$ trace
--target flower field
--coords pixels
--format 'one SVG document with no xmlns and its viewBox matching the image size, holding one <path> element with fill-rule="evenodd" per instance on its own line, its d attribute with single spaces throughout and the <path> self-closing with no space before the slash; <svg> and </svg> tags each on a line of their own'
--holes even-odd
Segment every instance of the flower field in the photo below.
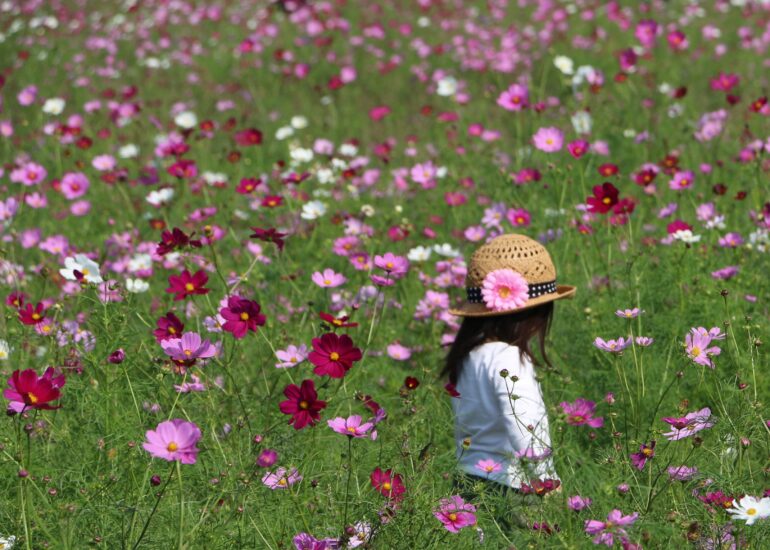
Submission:
<svg viewBox="0 0 770 550">
<path fill-rule="evenodd" d="M 598 1 L 594 0 L 228 0 L 0 0 L 0 364 L 7 415 L 0 423 L 0 548 L 236 548 L 317 550 L 343 548 L 765 548 L 770 529 L 770 388 L 767 353 L 770 289 L 770 2 L 763 0 Z M 536 367 L 550 421 L 551 451 L 538 454 L 528 449 L 512 457 L 525 472 L 552 458 L 558 477 L 532 476 L 513 499 L 483 480 L 502 468 L 491 456 L 480 461 L 472 498 L 456 480 L 458 459 L 475 444 L 468 436 L 456 447 L 452 404 L 464 395 L 440 373 L 462 319 L 448 312 L 466 300 L 467 259 L 479 245 L 506 233 L 522 233 L 547 246 L 560 284 L 577 286 L 574 298 L 557 302 L 547 347 L 550 364 Z M 494 280 L 521 305 L 528 299 L 526 279 Z M 515 403 L 518 378 L 503 372 Z"/>
</svg>

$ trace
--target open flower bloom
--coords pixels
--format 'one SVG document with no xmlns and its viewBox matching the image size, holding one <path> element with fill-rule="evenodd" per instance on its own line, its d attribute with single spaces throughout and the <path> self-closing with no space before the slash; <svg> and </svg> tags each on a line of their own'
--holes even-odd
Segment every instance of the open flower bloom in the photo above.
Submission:
<svg viewBox="0 0 770 550">
<path fill-rule="evenodd" d="M 376 254 L 374 261 L 375 266 L 385 271 L 394 279 L 399 279 L 406 275 L 409 268 L 409 261 L 404 257 L 395 255 L 389 252 L 388 252 L 382 256 Z"/>
<path fill-rule="evenodd" d="M 217 348 L 208 339 L 204 340 L 196 332 L 184 332 L 181 338 L 177 338 L 162 340 L 160 344 L 166 354 L 176 361 L 191 365 L 197 359 L 211 358 L 217 355 Z"/>
<path fill-rule="evenodd" d="M 594 342 L 595 347 L 601 350 L 613 353 L 619 353 L 632 344 L 632 339 L 621 337 L 616 340 L 608 340 L 606 341 L 599 337 L 597 337 Z"/>
<path fill-rule="evenodd" d="M 371 431 L 374 426 L 373 422 L 362 423 L 362 417 L 359 415 L 352 415 L 346 419 L 342 417 L 338 417 L 327 421 L 328 424 L 335 432 L 355 438 L 361 438 L 369 436 Z"/>
<path fill-rule="evenodd" d="M 593 540 L 594 544 L 603 544 L 611 547 L 614 543 L 614 537 L 619 536 L 622 540 L 627 539 L 627 534 L 623 527 L 631 525 L 635 522 L 638 516 L 637 511 L 624 517 L 620 510 L 614 509 L 608 514 L 606 522 L 595 520 L 586 520 L 584 528 L 586 533 L 590 535 L 596 535 Z"/>
<path fill-rule="evenodd" d="M 275 365 L 276 368 L 288 368 L 293 367 L 306 360 L 308 355 L 308 349 L 306 345 L 303 344 L 299 346 L 294 345 L 290 345 L 284 350 L 276 350 L 275 355 L 280 362 Z"/>
<path fill-rule="evenodd" d="M 406 490 L 401 475 L 393 473 L 392 468 L 384 471 L 377 467 L 372 473 L 370 477 L 371 485 L 384 496 L 388 498 L 392 501 L 397 502 L 401 500 Z"/>
<path fill-rule="evenodd" d="M 311 278 L 314 283 L 320 287 L 327 288 L 334 288 L 343 285 L 347 280 L 345 276 L 335 272 L 331 269 L 327 268 L 321 272 L 314 272 Z"/>
<path fill-rule="evenodd" d="M 686 335 L 685 344 L 685 350 L 689 358 L 696 363 L 713 369 L 715 366 L 711 358 L 714 356 L 721 354 L 721 349 L 717 346 L 711 346 L 713 337 L 704 329 L 701 331 L 694 329 Z"/>
<path fill-rule="evenodd" d="M 500 463 L 495 461 L 491 459 L 482 459 L 475 464 L 475 468 L 479 471 L 487 475 L 501 471 L 502 467 Z"/>
<path fill-rule="evenodd" d="M 286 489 L 303 479 L 296 468 L 288 469 L 281 467 L 274 472 L 267 472 L 262 478 L 263 484 L 273 490 L 280 489 Z"/>
<path fill-rule="evenodd" d="M 560 405 L 567 416 L 566 423 L 577 426 L 587 425 L 593 428 L 599 428 L 603 426 L 603 417 L 594 417 L 596 406 L 594 402 L 581 398 L 577 398 L 574 403 L 562 402 Z"/>
<path fill-rule="evenodd" d="M 102 283 L 103 279 L 100 275 L 100 266 L 83 254 L 78 254 L 73 257 L 67 257 L 65 260 L 65 267 L 59 270 L 61 276 L 70 281 L 77 281 L 89 283 Z"/>
<path fill-rule="evenodd" d="M 661 419 L 672 426 L 672 431 L 662 434 L 670 440 L 679 440 L 690 436 L 702 430 L 713 426 L 715 422 L 709 422 L 711 415 L 710 408 L 706 407 L 698 411 L 692 412 L 680 418 L 670 417 L 666 417 Z"/>
<path fill-rule="evenodd" d="M 346 335 L 339 336 L 333 333 L 327 333 L 312 340 L 313 351 L 309 355 L 309 361 L 315 365 L 314 373 L 319 376 L 327 375 L 333 378 L 342 378 L 355 362 L 362 358 L 362 353 L 360 349 L 354 346 L 352 339 Z"/>
<path fill-rule="evenodd" d="M 196 462 L 199 449 L 195 446 L 202 436 L 201 431 L 196 424 L 182 419 L 175 419 L 159 423 L 155 430 L 148 430 L 143 448 L 154 457 L 169 461 L 179 461 L 183 464 L 192 464 Z"/>
<path fill-rule="evenodd" d="M 642 471 L 647 461 L 651 459 L 655 456 L 655 450 L 656 441 L 652 440 L 650 444 L 641 444 L 639 448 L 639 452 L 630 454 L 630 458 L 633 466 Z"/>
<path fill-rule="evenodd" d="M 236 296 L 230 296 L 227 302 L 227 306 L 220 309 L 219 314 L 226 320 L 222 327 L 226 331 L 231 332 L 236 339 L 240 339 L 246 336 L 249 331 L 256 332 L 257 328 L 264 325 L 266 321 L 265 315 L 260 312 L 261 308 L 257 302 Z"/>
<path fill-rule="evenodd" d="M 60 388 L 64 386 L 66 381 L 64 375 L 57 373 L 52 367 L 48 367 L 42 376 L 38 376 L 36 372 L 32 369 L 14 371 L 8 381 L 9 388 L 4 390 L 3 396 L 10 401 L 8 408 L 8 412 L 20 413 L 28 409 L 55 409 L 60 407 L 49 404 L 60 398 Z"/>
<path fill-rule="evenodd" d="M 453 533 L 457 533 L 461 529 L 476 524 L 476 509 L 474 505 L 470 503 L 466 503 L 462 497 L 457 495 L 454 495 L 446 499 L 442 499 L 438 508 L 433 511 L 434 516 L 440 521 L 447 530 Z"/>
<path fill-rule="evenodd" d="M 487 307 L 495 311 L 503 311 L 512 310 L 523 306 L 529 299 L 528 284 L 523 275 L 511 269 L 506 269 L 493 270 L 485 276 L 481 290 L 483 299 Z"/>
<path fill-rule="evenodd" d="M 301 429 L 308 425 L 315 425 L 320 419 L 320 411 L 326 407 L 326 402 L 318 399 L 313 380 L 303 380 L 300 387 L 291 384 L 285 388 L 284 394 L 288 399 L 279 403 L 279 408 L 282 413 L 293 416 L 289 422 L 297 430 Z"/>
<path fill-rule="evenodd" d="M 770 497 L 764 497 L 760 499 L 752 496 L 746 495 L 737 502 L 733 502 L 732 507 L 727 509 L 727 512 L 730 513 L 735 520 L 744 520 L 747 525 L 751 525 L 759 519 L 765 519 L 770 517 Z"/>
</svg>

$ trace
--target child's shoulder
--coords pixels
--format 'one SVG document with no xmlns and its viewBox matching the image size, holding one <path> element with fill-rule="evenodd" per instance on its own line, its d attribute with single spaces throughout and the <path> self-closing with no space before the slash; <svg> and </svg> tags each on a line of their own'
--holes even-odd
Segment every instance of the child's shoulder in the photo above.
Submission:
<svg viewBox="0 0 770 550">
<path fill-rule="evenodd" d="M 471 353 L 472 357 L 474 355 L 477 360 L 488 361 L 493 361 L 498 358 L 519 357 L 520 352 L 518 347 L 504 342 L 496 341 L 491 342 L 486 342 L 476 347 Z"/>
</svg>

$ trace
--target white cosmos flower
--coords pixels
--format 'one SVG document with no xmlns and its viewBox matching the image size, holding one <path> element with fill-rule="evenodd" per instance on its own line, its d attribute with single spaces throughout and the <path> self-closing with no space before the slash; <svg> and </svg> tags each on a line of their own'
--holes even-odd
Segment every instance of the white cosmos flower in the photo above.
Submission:
<svg viewBox="0 0 770 550">
<path fill-rule="evenodd" d="M 566 56 L 561 55 L 554 58 L 554 64 L 557 69 L 565 75 L 572 75 L 574 72 L 574 64 L 573 60 Z"/>
<path fill-rule="evenodd" d="M 314 154 L 312 150 L 304 148 L 297 147 L 290 151 L 290 157 L 298 163 L 307 163 L 312 161 Z"/>
<path fill-rule="evenodd" d="M 445 97 L 453 96 L 456 94 L 458 87 L 458 82 L 454 77 L 448 76 L 443 78 L 438 81 L 438 86 L 436 91 L 437 95 Z"/>
<path fill-rule="evenodd" d="M 154 190 L 149 193 L 146 198 L 147 202 L 148 202 L 154 206 L 160 206 L 166 204 L 170 202 L 174 195 L 174 190 L 171 188 L 161 188 L 163 189 Z"/>
<path fill-rule="evenodd" d="M 582 110 L 576 113 L 571 117 L 571 121 L 574 129 L 577 134 L 583 135 L 590 134 L 592 129 L 592 118 L 589 112 Z"/>
<path fill-rule="evenodd" d="M 302 116 L 293 116 L 290 122 L 291 126 L 295 129 L 305 129 L 308 125 L 308 121 L 306 117 Z"/>
<path fill-rule="evenodd" d="M 125 287 L 129 292 L 136 293 L 142 293 L 148 290 L 150 285 L 145 280 L 137 278 L 134 279 L 130 278 L 126 280 Z"/>
<path fill-rule="evenodd" d="M 418 246 L 413 248 L 408 252 L 407 256 L 410 261 L 415 262 L 419 262 L 426 261 L 430 258 L 431 254 L 431 249 L 427 247 L 423 246 Z"/>
<path fill-rule="evenodd" d="M 207 184 L 212 185 L 219 182 L 227 182 L 227 175 L 223 173 L 218 173 L 207 171 L 201 174 L 201 176 Z"/>
<path fill-rule="evenodd" d="M 58 115 L 62 113 L 64 109 L 65 105 L 65 101 L 61 98 L 56 97 L 54 98 L 50 98 L 46 100 L 42 108 L 44 113 L 54 115 Z"/>
<path fill-rule="evenodd" d="M 184 129 L 191 129 L 195 127 L 198 123 L 197 117 L 194 112 L 188 111 L 183 111 L 175 116 L 174 121 L 176 125 Z"/>
<path fill-rule="evenodd" d="M 348 167 L 348 163 L 344 159 L 334 158 L 333 158 L 331 162 L 332 168 L 337 169 L 335 170 L 343 171 L 347 169 Z"/>
<path fill-rule="evenodd" d="M 456 257 L 460 256 L 459 250 L 455 249 L 448 243 L 444 243 L 439 245 L 440 244 L 433 245 L 432 250 L 438 254 L 442 256 L 449 257 Z"/>
<path fill-rule="evenodd" d="M 0 535 L 0 550 L 12 550 L 15 544 L 16 538 L 15 536 L 8 536 L 7 538 Z"/>
<path fill-rule="evenodd" d="M 140 253 L 133 256 L 129 261 L 127 266 L 128 271 L 132 273 L 137 271 L 144 270 L 148 270 L 152 269 L 152 257 L 148 254 L 144 254 Z"/>
<path fill-rule="evenodd" d="M 334 174 L 332 170 L 328 168 L 321 168 L 316 171 L 316 177 L 321 184 L 326 184 L 330 183 L 334 181 Z"/>
<path fill-rule="evenodd" d="M 673 233 L 673 238 L 689 244 L 695 243 L 701 240 L 701 235 L 694 235 L 691 230 L 687 229 L 679 230 Z"/>
<path fill-rule="evenodd" d="M 282 140 L 286 139 L 294 134 L 294 129 L 290 126 L 286 126 L 279 128 L 276 132 L 275 136 L 277 140 Z"/>
<path fill-rule="evenodd" d="M 752 525 L 757 519 L 764 519 L 770 516 L 770 497 L 765 497 L 760 499 L 752 496 L 747 495 L 740 499 L 738 503 L 733 502 L 733 506 L 726 511 L 733 516 L 733 519 L 738 519 L 746 521 L 746 525 Z"/>
<path fill-rule="evenodd" d="M 79 280 L 73 272 L 77 271 L 82 275 L 82 279 L 89 283 L 102 283 L 103 279 L 100 275 L 100 268 L 97 263 L 82 254 L 78 254 L 73 257 L 67 257 L 65 260 L 65 268 L 60 269 L 59 272 L 66 280 L 73 281 Z"/>
<path fill-rule="evenodd" d="M 354 145 L 349 143 L 345 143 L 340 146 L 338 150 L 341 155 L 345 156 L 349 156 L 351 157 L 357 155 L 359 149 Z"/>
<path fill-rule="evenodd" d="M 10 347 L 7 341 L 0 339 L 0 360 L 3 361 L 7 360 L 10 354 Z"/>
<path fill-rule="evenodd" d="M 326 213 L 327 209 L 326 204 L 320 201 L 311 201 L 305 204 L 304 204 L 302 209 L 301 218 L 308 220 L 313 220 L 321 217 Z"/>
</svg>

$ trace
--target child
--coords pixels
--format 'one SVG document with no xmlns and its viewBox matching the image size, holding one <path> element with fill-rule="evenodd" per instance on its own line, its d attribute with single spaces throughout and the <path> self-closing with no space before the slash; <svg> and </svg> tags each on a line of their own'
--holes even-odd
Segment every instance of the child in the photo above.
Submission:
<svg viewBox="0 0 770 550">
<path fill-rule="evenodd" d="M 517 490 L 534 480 L 559 479 L 553 467 L 547 414 L 533 364 L 532 341 L 536 339 L 543 362 L 549 364 L 545 351 L 545 342 L 553 311 L 553 301 L 574 295 L 576 287 L 556 284 L 556 274 L 550 255 L 540 243 L 522 235 L 511 234 L 497 237 L 479 248 L 471 258 L 466 279 L 467 302 L 450 313 L 465 318 L 448 354 L 444 371 L 461 396 L 452 400 L 455 419 L 455 434 L 459 467 L 468 479 L 494 482 L 493 487 Z"/>
</svg>

